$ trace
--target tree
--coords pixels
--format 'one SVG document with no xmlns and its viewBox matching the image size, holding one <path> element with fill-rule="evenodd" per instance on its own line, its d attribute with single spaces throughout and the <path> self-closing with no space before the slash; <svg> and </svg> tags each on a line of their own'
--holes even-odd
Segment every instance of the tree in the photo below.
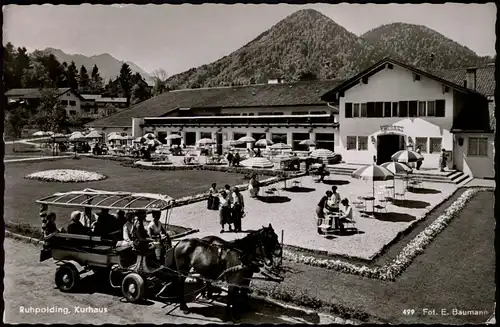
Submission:
<svg viewBox="0 0 500 327">
<path fill-rule="evenodd" d="M 136 104 L 145 100 L 151 97 L 151 95 L 148 88 L 147 89 L 147 84 L 143 81 L 141 81 L 133 86 L 132 89 L 132 94 L 130 103 L 131 105 Z"/>
<path fill-rule="evenodd" d="M 69 124 L 69 119 L 67 115 L 66 111 L 64 107 L 61 103 L 58 98 L 58 92 L 53 89 L 45 89 L 40 91 L 42 94 L 42 96 L 39 107 L 38 107 L 36 116 L 34 117 L 34 121 L 38 128 L 46 131 L 61 132 L 65 130 Z"/>
<path fill-rule="evenodd" d="M 54 83 L 50 77 L 49 71 L 46 65 L 45 58 L 46 55 L 43 51 L 35 50 L 30 56 L 30 64 L 28 69 L 24 69 L 21 81 L 24 88 L 48 88 L 55 87 Z"/>
<path fill-rule="evenodd" d="M 18 47 L 15 59 L 14 75 L 13 88 L 27 87 L 22 84 L 22 76 L 24 75 L 25 71 L 29 69 L 30 67 L 30 58 L 28 54 L 27 49 L 23 47 Z"/>
<path fill-rule="evenodd" d="M 95 64 L 91 72 L 91 76 L 90 86 L 92 94 L 93 93 L 98 94 L 102 93 L 103 89 L 103 80 L 101 76 L 100 75 L 98 67 Z"/>
<path fill-rule="evenodd" d="M 6 90 L 11 89 L 16 87 L 16 73 L 15 69 L 16 59 L 16 51 L 12 43 L 8 42 L 5 46 L 3 50 L 4 66 L 4 79 Z"/>
<path fill-rule="evenodd" d="M 154 84 L 152 94 L 154 96 L 156 96 L 166 91 L 167 89 L 166 81 L 168 77 L 167 73 L 162 69 L 158 69 L 154 71 L 153 70 L 153 74 Z"/>
<path fill-rule="evenodd" d="M 90 79 L 86 68 L 83 64 L 80 69 L 79 78 L 79 91 L 83 93 L 85 93 L 89 91 L 90 85 Z"/>
<path fill-rule="evenodd" d="M 132 84 L 132 72 L 128 64 L 124 63 L 123 63 L 121 68 L 120 71 L 119 81 L 120 89 L 122 93 L 127 99 L 127 103 L 130 103 Z"/>
<path fill-rule="evenodd" d="M 32 116 L 30 109 L 24 101 L 20 101 L 15 103 L 11 103 L 6 106 L 5 121 L 5 129 L 6 135 L 8 135 L 20 138 L 22 135 L 22 129 L 27 125 L 28 125 Z"/>
<path fill-rule="evenodd" d="M 68 66 L 66 70 L 66 77 L 68 85 L 68 87 L 70 87 L 76 90 L 78 90 L 78 81 L 79 77 L 77 69 L 75 63 L 72 61 Z"/>
</svg>

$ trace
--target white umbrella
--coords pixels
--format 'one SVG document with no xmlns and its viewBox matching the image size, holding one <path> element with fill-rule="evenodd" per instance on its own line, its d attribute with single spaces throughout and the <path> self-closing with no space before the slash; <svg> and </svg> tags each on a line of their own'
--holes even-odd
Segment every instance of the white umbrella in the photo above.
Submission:
<svg viewBox="0 0 500 327">
<path fill-rule="evenodd" d="M 241 142 L 237 140 L 228 140 L 230 141 L 225 141 L 222 143 L 226 146 L 231 146 L 243 144 L 245 142 Z"/>
<path fill-rule="evenodd" d="M 391 156 L 391 160 L 399 162 L 403 162 L 405 163 L 422 161 L 424 159 L 422 155 L 417 153 L 418 152 L 407 150 L 402 150 L 397 152 Z"/>
<path fill-rule="evenodd" d="M 121 137 L 121 134 L 117 132 L 114 132 L 110 133 L 106 136 L 109 138 L 113 136 L 116 136 L 117 135 Z"/>
<path fill-rule="evenodd" d="M 152 133 L 147 133 L 142 137 L 149 139 L 155 139 L 156 137 L 156 135 Z"/>
<path fill-rule="evenodd" d="M 336 154 L 330 150 L 326 149 L 317 149 L 313 151 L 312 151 L 310 155 L 308 155 L 312 158 L 327 158 L 325 159 L 333 158 L 337 155 Z"/>
<path fill-rule="evenodd" d="M 167 136 L 166 139 L 167 140 L 180 139 L 183 137 L 177 134 L 171 134 Z"/>
<path fill-rule="evenodd" d="M 271 140 L 265 139 L 259 139 L 259 140 L 255 142 L 254 146 L 257 147 L 265 147 L 270 146 L 274 144 Z"/>
<path fill-rule="evenodd" d="M 89 138 L 102 138 L 103 136 L 103 134 L 102 133 L 95 130 L 92 131 L 84 137 Z"/>
<path fill-rule="evenodd" d="M 266 169 L 274 167 L 274 163 L 273 163 L 267 159 L 262 157 L 253 157 L 248 159 L 247 159 L 240 162 L 240 165 L 245 167 L 254 168 L 266 168 Z"/>
<path fill-rule="evenodd" d="M 203 138 L 199 140 L 196 143 L 200 145 L 206 145 L 215 144 L 217 143 L 213 140 L 208 138 Z"/>
<path fill-rule="evenodd" d="M 293 148 L 289 145 L 284 143 L 276 143 L 272 145 L 271 144 L 270 149 L 275 150 L 290 150 Z"/>
<path fill-rule="evenodd" d="M 243 143 L 252 143 L 256 141 L 253 137 L 248 136 L 244 136 L 246 137 L 243 137 L 237 140 Z"/>
<path fill-rule="evenodd" d="M 313 140 L 307 139 L 308 140 L 304 140 L 299 143 L 299 145 L 315 146 L 316 144 Z"/>
<path fill-rule="evenodd" d="M 139 137 L 135 138 L 133 142 L 136 143 L 142 143 L 146 141 L 147 139 L 141 136 L 142 137 Z"/>
<path fill-rule="evenodd" d="M 375 181 L 384 181 L 394 179 L 394 174 L 386 168 L 376 165 L 372 165 L 368 166 L 362 167 L 352 173 L 351 176 L 354 178 L 366 180 L 372 180 L 372 187 L 373 197 L 375 197 Z"/>
<path fill-rule="evenodd" d="M 74 134 L 73 132 L 69 138 L 70 141 L 78 141 L 84 139 L 85 139 L 85 135 L 83 133 L 79 132 L 74 132 Z"/>
<path fill-rule="evenodd" d="M 123 140 L 124 138 L 119 134 L 114 134 L 110 136 L 108 136 L 108 140 L 112 141 L 117 140 Z"/>
<path fill-rule="evenodd" d="M 412 169 L 410 168 L 406 165 L 402 163 L 396 162 L 387 162 L 380 165 L 380 166 L 385 168 L 387 169 L 394 174 L 405 174 L 412 173 Z M 395 191 L 395 178 L 393 181 L 393 186 Z"/>
</svg>

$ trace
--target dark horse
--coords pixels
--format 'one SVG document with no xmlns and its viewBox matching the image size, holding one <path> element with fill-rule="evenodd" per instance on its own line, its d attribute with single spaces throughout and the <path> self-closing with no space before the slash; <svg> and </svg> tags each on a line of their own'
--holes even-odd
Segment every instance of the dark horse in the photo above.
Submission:
<svg viewBox="0 0 500 327">
<path fill-rule="evenodd" d="M 230 242 L 225 241 L 215 236 L 210 236 L 203 239 L 194 238 L 181 240 L 175 247 L 171 267 L 176 269 L 178 276 L 178 295 L 181 310 L 188 313 L 189 309 L 184 298 L 184 284 L 191 268 L 206 281 L 225 280 L 228 284 L 228 293 L 226 311 L 226 318 L 232 317 L 236 298 L 240 290 L 248 290 L 251 277 L 256 270 L 257 263 L 262 260 L 268 265 L 273 265 L 273 258 L 281 249 L 276 235 L 271 225 L 256 231 L 252 232 L 243 238 Z"/>
</svg>

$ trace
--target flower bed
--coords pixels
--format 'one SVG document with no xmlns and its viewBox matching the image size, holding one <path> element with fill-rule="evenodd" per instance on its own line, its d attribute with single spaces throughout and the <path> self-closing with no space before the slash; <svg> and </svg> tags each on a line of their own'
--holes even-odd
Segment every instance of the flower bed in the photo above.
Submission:
<svg viewBox="0 0 500 327">
<path fill-rule="evenodd" d="M 488 189 L 480 188 L 473 188 L 466 191 L 440 216 L 430 225 L 419 234 L 408 244 L 403 249 L 392 262 L 384 266 L 371 268 L 366 266 L 352 264 L 340 260 L 324 259 L 318 259 L 311 256 L 307 256 L 286 250 L 283 251 L 283 256 L 285 260 L 296 262 L 328 269 L 332 269 L 346 273 L 370 278 L 393 281 L 405 270 L 418 255 L 423 253 L 425 247 L 441 232 L 446 228 L 452 219 L 456 217 L 474 195 L 479 192 Z"/>
<path fill-rule="evenodd" d="M 58 169 L 54 170 L 49 170 L 33 173 L 25 176 L 26 179 L 38 180 L 50 182 L 77 183 L 82 182 L 105 180 L 108 177 L 99 173 L 80 170 L 66 169 Z"/>
</svg>

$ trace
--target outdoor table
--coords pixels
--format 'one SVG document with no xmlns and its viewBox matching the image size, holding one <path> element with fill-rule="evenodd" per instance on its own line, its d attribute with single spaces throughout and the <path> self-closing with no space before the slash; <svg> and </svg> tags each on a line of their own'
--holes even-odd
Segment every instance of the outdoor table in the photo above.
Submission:
<svg viewBox="0 0 500 327">
<path fill-rule="evenodd" d="M 394 199 L 395 187 L 393 185 L 386 185 L 385 187 L 386 189 L 391 191 L 392 192 L 392 196 Z"/>
<path fill-rule="evenodd" d="M 374 213 L 374 205 L 375 197 L 371 196 L 365 196 L 361 197 L 365 202 L 365 208 L 367 208 L 367 203 L 368 201 L 372 201 L 372 216 Z"/>
<path fill-rule="evenodd" d="M 325 217 L 324 222 L 318 228 L 327 230 L 329 229 L 333 231 L 337 229 L 334 228 L 335 224 L 335 220 L 333 220 L 337 217 L 340 217 L 341 215 L 340 213 L 332 212 L 325 210 Z"/>
</svg>

